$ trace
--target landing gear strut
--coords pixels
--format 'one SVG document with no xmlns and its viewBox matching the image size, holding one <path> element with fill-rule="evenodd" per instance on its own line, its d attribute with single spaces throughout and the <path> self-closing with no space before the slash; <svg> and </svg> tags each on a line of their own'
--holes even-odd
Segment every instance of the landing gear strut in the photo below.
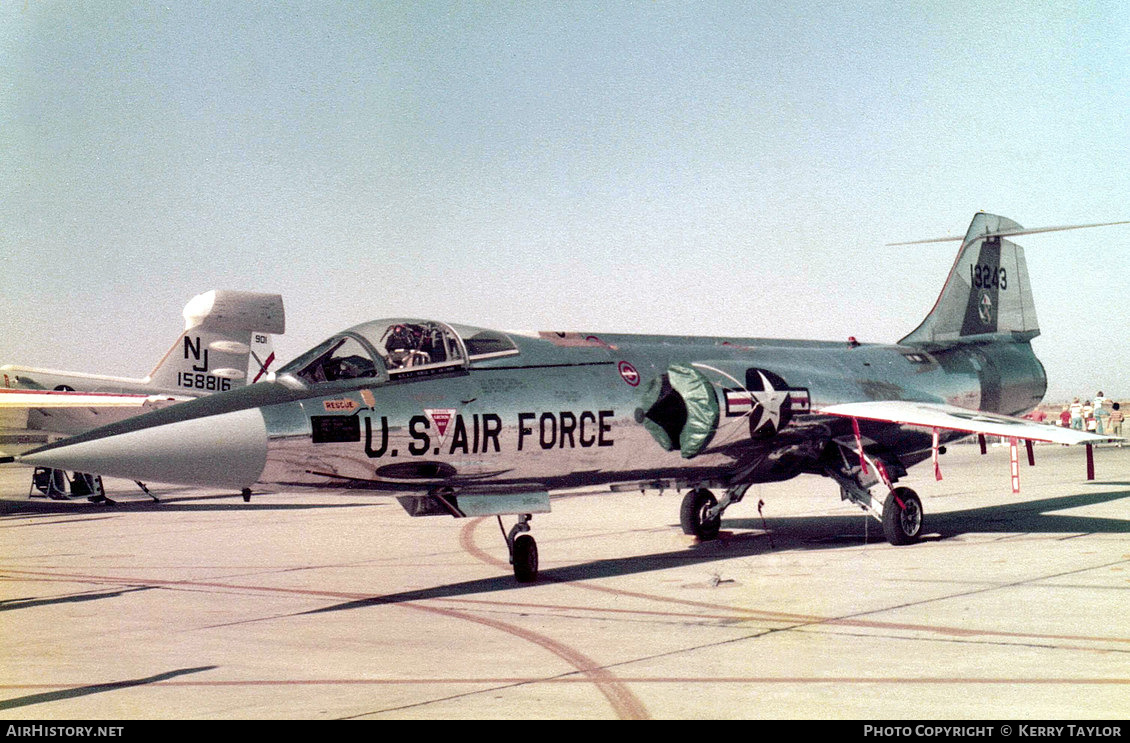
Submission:
<svg viewBox="0 0 1130 743">
<path fill-rule="evenodd" d="M 85 496 L 92 503 L 112 505 L 116 502 L 106 497 L 101 476 L 78 472 L 68 475 L 64 470 L 38 467 L 33 471 L 32 486 L 29 492 L 29 498 L 34 497 L 33 492 L 37 490 L 48 498 L 55 500 L 66 500 Z"/>
<path fill-rule="evenodd" d="M 841 487 L 841 497 L 858 505 L 881 522 L 885 538 L 891 545 L 907 545 L 917 542 L 923 534 L 924 512 L 920 498 L 912 489 L 905 487 L 891 487 L 883 501 L 871 493 L 871 487 L 878 485 L 878 476 L 864 476 L 862 468 L 851 466 L 845 462 L 839 467 L 825 467 L 825 474 L 838 482 Z M 869 459 L 871 471 L 875 471 L 875 463 Z"/>
<path fill-rule="evenodd" d="M 497 517 L 500 528 L 503 532 L 509 549 L 510 559 L 516 579 L 520 582 L 527 583 L 534 582 L 538 574 L 538 551 L 535 539 L 528 533 L 530 529 L 529 522 L 533 516 L 529 514 L 520 514 L 517 522 L 507 534 L 502 524 L 501 516 Z"/>
</svg>

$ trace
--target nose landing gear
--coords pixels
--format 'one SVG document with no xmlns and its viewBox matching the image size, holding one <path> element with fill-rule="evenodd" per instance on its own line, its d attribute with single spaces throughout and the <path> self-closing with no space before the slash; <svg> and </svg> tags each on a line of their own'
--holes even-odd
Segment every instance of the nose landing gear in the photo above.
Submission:
<svg viewBox="0 0 1130 743">
<path fill-rule="evenodd" d="M 502 524 L 501 516 L 497 516 L 498 522 L 506 540 L 515 577 L 519 582 L 528 583 L 536 581 L 538 573 L 538 551 L 536 541 L 530 533 L 529 521 L 533 518 L 531 514 L 520 514 L 517 522 L 507 534 Z"/>
</svg>

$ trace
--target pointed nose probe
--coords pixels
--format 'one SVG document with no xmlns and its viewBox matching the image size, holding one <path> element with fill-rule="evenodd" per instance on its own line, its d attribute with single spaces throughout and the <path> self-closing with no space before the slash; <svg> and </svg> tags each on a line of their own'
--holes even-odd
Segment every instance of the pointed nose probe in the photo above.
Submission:
<svg viewBox="0 0 1130 743">
<path fill-rule="evenodd" d="M 245 488 L 257 481 L 266 463 L 268 435 L 263 417 L 258 407 L 175 422 L 74 442 L 66 440 L 17 457 L 21 464 L 77 471 L 144 481 L 151 481 L 210 487 Z"/>
</svg>

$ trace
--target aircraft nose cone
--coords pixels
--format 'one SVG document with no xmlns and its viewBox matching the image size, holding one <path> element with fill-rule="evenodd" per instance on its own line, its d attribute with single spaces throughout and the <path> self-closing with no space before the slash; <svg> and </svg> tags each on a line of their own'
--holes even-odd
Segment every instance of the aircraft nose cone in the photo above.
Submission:
<svg viewBox="0 0 1130 743">
<path fill-rule="evenodd" d="M 71 443 L 66 440 L 18 457 L 19 463 L 139 480 L 202 486 L 242 488 L 252 485 L 261 474 L 266 462 L 268 435 L 263 417 L 258 407 L 147 427 Z"/>
</svg>

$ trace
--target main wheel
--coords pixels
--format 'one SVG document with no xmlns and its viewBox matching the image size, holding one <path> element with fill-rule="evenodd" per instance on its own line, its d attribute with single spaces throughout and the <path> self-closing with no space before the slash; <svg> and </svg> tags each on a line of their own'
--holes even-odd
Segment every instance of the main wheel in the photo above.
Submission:
<svg viewBox="0 0 1130 743">
<path fill-rule="evenodd" d="M 891 491 L 884 504 L 882 520 L 884 534 L 888 542 L 893 545 L 904 545 L 916 542 L 921 536 L 923 525 L 923 509 L 920 499 L 914 491 L 905 487 L 898 487 Z"/>
<path fill-rule="evenodd" d="M 515 576 L 518 581 L 526 583 L 535 581 L 538 573 L 538 552 L 535 539 L 528 534 L 521 534 L 515 538 L 513 545 L 512 561 Z"/>
<path fill-rule="evenodd" d="M 719 514 L 710 519 L 709 510 L 717 505 L 717 501 L 714 495 L 708 489 L 702 488 L 688 492 L 682 502 L 680 512 L 680 520 L 684 533 L 695 536 L 702 540 L 710 540 L 716 538 L 720 529 L 721 518 Z"/>
</svg>

